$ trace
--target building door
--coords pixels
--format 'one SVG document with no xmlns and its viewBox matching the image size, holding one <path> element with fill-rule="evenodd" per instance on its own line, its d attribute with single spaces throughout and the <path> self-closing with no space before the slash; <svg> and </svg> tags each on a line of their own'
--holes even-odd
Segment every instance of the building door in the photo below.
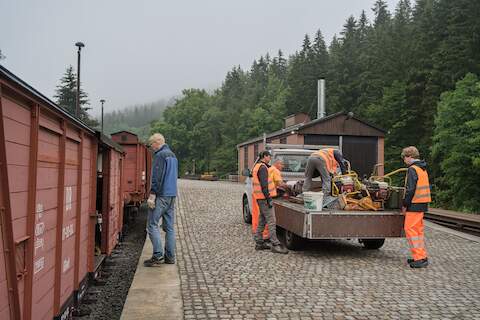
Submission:
<svg viewBox="0 0 480 320">
<path fill-rule="evenodd" d="M 365 174 L 368 178 L 371 174 L 374 166 L 377 162 L 377 151 L 378 153 L 377 144 L 378 144 L 377 137 L 346 136 L 343 136 L 343 154 L 346 159 L 350 161 L 352 170 L 358 173 L 360 180 Z"/>
</svg>

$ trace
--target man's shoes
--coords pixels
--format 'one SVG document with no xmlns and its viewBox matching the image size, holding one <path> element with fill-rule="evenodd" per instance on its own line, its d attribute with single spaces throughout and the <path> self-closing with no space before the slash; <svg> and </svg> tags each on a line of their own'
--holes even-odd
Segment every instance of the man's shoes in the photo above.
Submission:
<svg viewBox="0 0 480 320">
<path fill-rule="evenodd" d="M 271 250 L 274 253 L 284 254 L 288 254 L 289 250 L 280 244 L 277 245 L 272 245 Z"/>
<path fill-rule="evenodd" d="M 255 250 L 269 250 L 271 246 L 268 244 L 264 242 L 260 242 L 262 243 L 256 243 L 255 248 Z"/>
<path fill-rule="evenodd" d="M 159 257 L 151 256 L 153 257 L 149 259 L 144 261 L 144 266 L 147 267 L 152 267 L 159 266 L 163 263 L 164 259 L 164 257 L 163 256 Z"/>
<path fill-rule="evenodd" d="M 424 259 L 418 260 L 416 260 L 409 263 L 409 264 L 411 268 L 422 268 L 427 267 L 429 263 L 427 258 Z"/>
<path fill-rule="evenodd" d="M 167 264 L 175 264 L 175 258 L 171 258 L 165 257 L 165 259 L 164 263 Z"/>
</svg>

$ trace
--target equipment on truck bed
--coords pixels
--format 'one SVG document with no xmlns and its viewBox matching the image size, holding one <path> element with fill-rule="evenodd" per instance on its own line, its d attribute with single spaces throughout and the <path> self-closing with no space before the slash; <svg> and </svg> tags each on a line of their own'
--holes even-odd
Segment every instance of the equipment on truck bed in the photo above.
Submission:
<svg viewBox="0 0 480 320">
<path fill-rule="evenodd" d="M 374 172 L 370 178 L 360 181 L 356 172 L 352 170 L 348 162 L 348 168 L 347 173 L 342 175 L 335 175 L 332 179 L 332 196 L 338 197 L 338 208 L 348 211 L 355 210 L 361 210 L 373 211 L 384 210 L 386 207 L 392 209 L 397 209 L 401 207 L 401 200 L 403 197 L 404 187 L 393 186 L 393 181 L 392 176 L 397 174 L 406 172 L 406 168 L 401 168 L 384 175 L 374 175 L 379 165 L 374 166 Z M 393 195 L 394 199 L 390 200 Z"/>
</svg>

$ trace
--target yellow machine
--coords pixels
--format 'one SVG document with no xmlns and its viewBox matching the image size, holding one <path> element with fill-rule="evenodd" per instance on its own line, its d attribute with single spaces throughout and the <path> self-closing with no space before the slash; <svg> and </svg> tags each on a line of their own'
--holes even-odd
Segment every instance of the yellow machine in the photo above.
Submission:
<svg viewBox="0 0 480 320">
<path fill-rule="evenodd" d="M 406 172 L 408 168 L 400 168 L 384 175 L 378 175 L 378 167 L 383 164 L 377 164 L 374 168 L 373 172 L 369 179 L 359 180 L 357 173 L 351 170 L 349 162 L 347 174 L 341 175 L 337 175 L 332 178 L 332 195 L 339 197 L 340 206 L 346 210 L 383 210 L 386 205 L 391 208 L 396 208 L 400 207 L 401 200 L 404 194 L 404 187 L 399 187 L 393 186 L 392 176 L 397 174 Z"/>
</svg>

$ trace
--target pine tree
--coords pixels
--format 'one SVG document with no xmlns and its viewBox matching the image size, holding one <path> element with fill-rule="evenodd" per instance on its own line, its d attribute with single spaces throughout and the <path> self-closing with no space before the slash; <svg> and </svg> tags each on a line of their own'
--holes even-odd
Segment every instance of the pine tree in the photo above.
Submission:
<svg viewBox="0 0 480 320">
<path fill-rule="evenodd" d="M 357 20 L 351 15 L 346 21 L 341 32 L 341 38 L 334 38 L 330 47 L 330 67 L 327 88 L 327 102 L 329 113 L 344 110 L 352 111 L 356 113 L 360 112 L 359 105 L 361 78 L 362 69 L 359 60 L 361 54 L 359 44 L 359 39 L 357 31 Z"/>
<path fill-rule="evenodd" d="M 372 9 L 375 15 L 374 24 L 374 28 L 378 28 L 385 25 L 389 23 L 391 18 L 390 14 L 388 10 L 388 7 L 386 2 L 382 0 L 377 0 L 374 5 Z"/>
<path fill-rule="evenodd" d="M 320 29 L 315 34 L 314 42 L 312 46 L 314 71 L 313 72 L 314 78 L 318 79 L 326 76 L 328 70 L 328 66 L 329 60 L 328 53 L 324 39 Z"/>
<path fill-rule="evenodd" d="M 77 82 L 75 73 L 73 71 L 73 67 L 70 65 L 66 70 L 64 75 L 60 81 L 60 85 L 57 86 L 55 98 L 58 105 L 64 109 L 69 113 L 74 116 L 76 115 L 76 102 Z M 87 94 L 80 88 L 80 120 L 91 126 L 98 126 L 98 121 L 89 117 L 87 111 L 92 108 L 86 106 L 89 104 L 87 97 Z"/>
<path fill-rule="evenodd" d="M 278 56 L 273 58 L 272 62 L 270 66 L 270 71 L 279 79 L 284 81 L 286 80 L 287 72 L 287 61 L 284 57 L 283 53 L 280 49 L 278 52 Z"/>
</svg>

